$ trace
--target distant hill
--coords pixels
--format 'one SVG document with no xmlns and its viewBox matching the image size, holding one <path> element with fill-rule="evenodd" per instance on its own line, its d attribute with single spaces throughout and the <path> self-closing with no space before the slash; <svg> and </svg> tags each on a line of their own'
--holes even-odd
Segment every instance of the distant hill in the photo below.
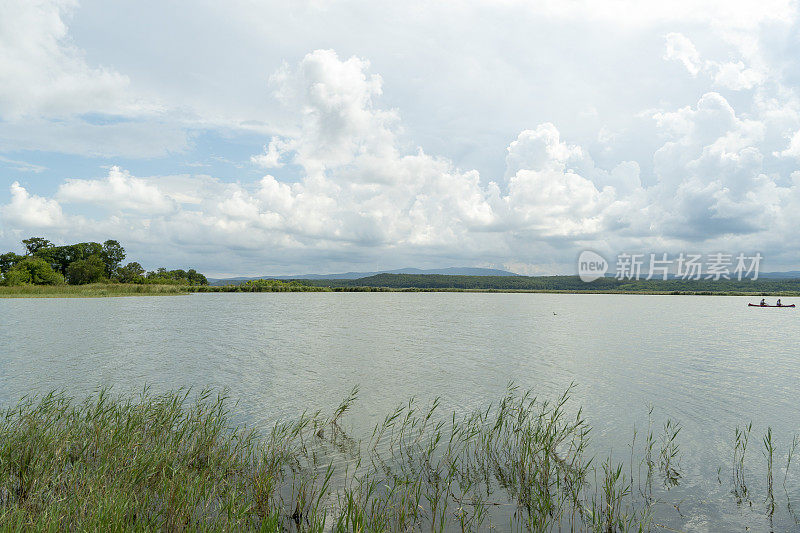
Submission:
<svg viewBox="0 0 800 533">
<path fill-rule="evenodd" d="M 669 280 L 660 284 L 658 279 L 649 281 L 616 280 L 611 272 L 595 283 L 587 286 L 575 276 L 545 276 L 531 277 L 518 275 L 504 270 L 464 267 L 453 267 L 440 269 L 425 269 L 407 268 L 381 272 L 352 272 L 333 274 L 311 274 L 292 276 L 269 276 L 216 279 L 209 278 L 209 285 L 235 285 L 257 279 L 303 280 L 316 286 L 351 287 L 361 286 L 403 288 L 462 288 L 516 290 L 584 290 L 618 288 L 629 290 L 687 290 L 691 291 L 750 290 L 778 291 L 783 290 L 798 290 L 800 271 L 774 272 L 759 273 L 759 278 L 755 283 L 751 280 L 722 280 L 718 282 L 703 280 L 683 280 L 670 276 Z"/>
<path fill-rule="evenodd" d="M 268 276 L 221 278 L 209 278 L 209 284 L 216 285 L 240 284 L 249 280 L 264 279 L 271 279 L 288 280 L 292 279 L 305 280 L 325 280 L 332 279 L 351 280 L 365 278 L 381 274 L 403 274 L 426 275 L 494 276 L 505 277 L 519 275 L 504 270 L 472 267 L 449 267 L 438 269 L 429 269 L 407 268 L 385 271 L 363 272 L 353 272 L 326 274 L 308 274 L 288 276 Z"/>
<path fill-rule="evenodd" d="M 800 271 L 788 271 L 784 272 L 759 272 L 759 278 L 770 279 L 800 279 Z"/>
</svg>

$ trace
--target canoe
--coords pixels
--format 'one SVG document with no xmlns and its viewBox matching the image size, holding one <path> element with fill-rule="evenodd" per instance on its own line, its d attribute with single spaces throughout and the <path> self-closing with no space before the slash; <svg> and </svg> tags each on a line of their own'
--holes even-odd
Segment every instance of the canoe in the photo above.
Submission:
<svg viewBox="0 0 800 533">
<path fill-rule="evenodd" d="M 794 308 L 796 304 L 788 304 L 779 306 L 775 305 L 763 305 L 748 303 L 748 306 L 753 307 L 767 307 Z"/>
</svg>

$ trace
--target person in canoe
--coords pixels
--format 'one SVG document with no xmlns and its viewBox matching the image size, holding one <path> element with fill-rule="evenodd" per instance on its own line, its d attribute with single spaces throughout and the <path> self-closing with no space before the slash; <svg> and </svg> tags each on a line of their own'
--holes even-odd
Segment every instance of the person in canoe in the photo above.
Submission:
<svg viewBox="0 0 800 533">
<path fill-rule="evenodd" d="M 765 301 L 765 298 L 761 298 L 763 299 L 761 300 L 759 305 L 761 306 L 765 306 L 767 305 Z"/>
<path fill-rule="evenodd" d="M 782 305 L 781 301 L 782 300 L 778 299 L 776 305 L 776 306 L 781 307 Z"/>
</svg>

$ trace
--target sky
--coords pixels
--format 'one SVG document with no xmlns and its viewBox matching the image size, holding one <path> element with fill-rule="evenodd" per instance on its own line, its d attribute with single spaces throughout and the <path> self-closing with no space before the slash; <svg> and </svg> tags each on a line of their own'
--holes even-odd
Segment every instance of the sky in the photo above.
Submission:
<svg viewBox="0 0 800 533">
<path fill-rule="evenodd" d="M 194 268 L 210 276 L 292 274 L 458 266 L 499 267 L 523 274 L 574 273 L 579 252 L 592 249 L 610 259 L 622 252 L 763 254 L 762 271 L 800 269 L 800 33 L 798 2 L 698 2 L 458 0 L 431 1 L 202 1 L 0 0 L 0 249 L 22 252 L 21 239 L 40 235 L 58 244 L 115 238 L 145 267 Z"/>
</svg>

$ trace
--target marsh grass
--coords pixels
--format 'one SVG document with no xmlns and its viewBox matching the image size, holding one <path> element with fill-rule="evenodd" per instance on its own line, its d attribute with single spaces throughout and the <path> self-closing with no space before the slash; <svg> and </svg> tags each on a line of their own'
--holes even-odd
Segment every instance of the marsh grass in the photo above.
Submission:
<svg viewBox="0 0 800 533">
<path fill-rule="evenodd" d="M 679 291 L 633 290 L 616 289 L 610 290 L 572 289 L 568 290 L 546 289 L 470 289 L 450 287 L 423 288 L 415 287 L 347 286 L 330 286 L 312 285 L 306 280 L 301 281 L 259 280 L 255 282 L 236 285 L 183 285 L 177 284 L 167 285 L 145 284 L 102 283 L 82 285 L 32 285 L 0 286 L 0 298 L 46 297 L 50 298 L 122 296 L 153 295 L 183 295 L 191 293 L 318 292 L 369 292 L 374 293 L 397 292 L 454 292 L 477 293 L 536 293 L 559 294 L 627 294 L 650 295 L 752 296 L 772 296 L 783 297 L 800 296 L 800 292 L 792 291 L 749 292 L 735 291 Z"/>
<path fill-rule="evenodd" d="M 764 502 L 766 506 L 766 513 L 770 518 L 774 515 L 775 509 L 775 502 L 773 486 L 773 465 L 775 449 L 772 437 L 772 428 L 769 427 L 763 439 L 764 450 L 762 452 L 766 460 L 767 482 L 767 494 Z"/>
<path fill-rule="evenodd" d="M 734 433 L 733 467 L 732 484 L 732 493 L 739 504 L 748 501 L 748 491 L 745 473 L 745 457 L 752 427 L 752 422 L 741 428 L 737 426 Z"/>
<path fill-rule="evenodd" d="M 80 298 L 95 297 L 124 296 L 153 295 L 184 295 L 189 293 L 189 286 L 185 285 L 130 284 L 111 283 L 99 284 L 75 285 L 33 285 L 29 284 L 12 286 L 0 286 L 0 298 L 33 297 L 60 298 L 76 297 Z"/>
<path fill-rule="evenodd" d="M 59 392 L 24 400 L 0 415 L 0 524 L 10 529 L 65 530 L 140 530 L 385 531 L 469 531 L 498 529 L 516 531 L 646 531 L 660 526 L 654 519 L 654 507 L 662 503 L 653 494 L 653 481 L 658 475 L 667 489 L 680 483 L 679 424 L 668 419 L 659 435 L 653 432 L 652 409 L 644 446 L 637 449 L 635 431 L 628 466 L 610 456 L 599 462 L 588 454 L 590 429 L 581 412 L 568 404 L 572 388 L 552 402 L 511 385 L 498 402 L 461 416 L 441 412 L 439 400 L 423 406 L 413 399 L 394 408 L 364 440 L 353 439 L 341 423 L 359 397 L 356 386 L 330 415 L 304 414 L 292 422 L 279 422 L 263 435 L 233 424 L 227 397 L 208 390 L 155 395 L 146 389 L 134 397 L 113 396 L 106 390 L 79 402 Z M 734 476 L 742 469 L 749 429 L 736 435 Z M 770 430 L 765 438 L 765 458 L 774 455 Z M 796 443 L 786 461 L 788 471 Z M 643 457 L 634 469 L 634 457 Z"/>
</svg>

